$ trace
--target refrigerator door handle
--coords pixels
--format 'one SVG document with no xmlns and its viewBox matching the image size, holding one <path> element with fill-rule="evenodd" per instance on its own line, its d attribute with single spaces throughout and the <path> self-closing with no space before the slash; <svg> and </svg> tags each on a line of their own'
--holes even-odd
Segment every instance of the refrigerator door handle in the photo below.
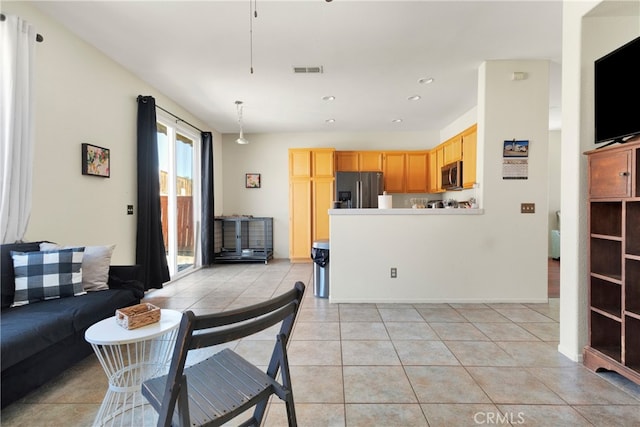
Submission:
<svg viewBox="0 0 640 427">
<path fill-rule="evenodd" d="M 361 181 L 356 181 L 356 208 L 360 208 L 362 207 L 361 192 L 362 189 L 361 184 L 362 184 Z"/>
</svg>

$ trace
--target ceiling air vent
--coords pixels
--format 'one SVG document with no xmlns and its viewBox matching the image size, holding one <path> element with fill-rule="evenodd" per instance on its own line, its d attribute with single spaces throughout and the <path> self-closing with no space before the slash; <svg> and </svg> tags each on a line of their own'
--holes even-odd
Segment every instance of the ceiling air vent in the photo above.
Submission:
<svg viewBox="0 0 640 427">
<path fill-rule="evenodd" d="M 302 67 L 298 67 L 294 66 L 293 69 L 294 73 L 310 74 L 311 73 L 323 73 L 323 68 L 322 66 Z"/>
</svg>

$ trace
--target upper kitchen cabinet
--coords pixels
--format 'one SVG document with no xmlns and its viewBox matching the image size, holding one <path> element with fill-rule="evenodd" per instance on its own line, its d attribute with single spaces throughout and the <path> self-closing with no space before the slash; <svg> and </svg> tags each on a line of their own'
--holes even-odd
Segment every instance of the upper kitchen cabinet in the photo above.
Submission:
<svg viewBox="0 0 640 427">
<path fill-rule="evenodd" d="M 289 174 L 290 178 L 306 178 L 310 179 L 312 176 L 319 177 L 334 177 L 334 156 L 335 150 L 332 148 L 322 149 L 289 149 Z"/>
<path fill-rule="evenodd" d="M 406 152 L 397 151 L 392 152 L 384 152 L 383 158 L 384 190 L 390 193 L 406 193 Z"/>
<path fill-rule="evenodd" d="M 443 192 L 441 185 L 441 171 L 442 167 L 451 163 L 462 161 L 463 188 L 473 188 L 476 181 L 477 143 L 477 125 L 473 125 L 462 132 L 440 144 L 431 150 L 429 157 L 429 174 L 428 193 L 434 193 Z"/>
<path fill-rule="evenodd" d="M 347 172 L 354 171 L 358 171 L 358 152 L 352 151 L 335 151 L 335 168 L 336 172 L 340 172 L 344 171 Z"/>
<path fill-rule="evenodd" d="M 462 160 L 462 136 L 463 135 L 459 134 L 443 143 L 444 165 L 450 164 L 451 163 Z"/>
<path fill-rule="evenodd" d="M 385 185 L 384 190 L 390 193 L 424 193 L 428 192 L 429 175 L 429 151 L 398 151 L 384 152 L 383 159 L 383 169 Z"/>
<path fill-rule="evenodd" d="M 383 171 L 383 156 L 382 152 L 374 151 L 335 151 L 335 169 L 337 172 L 350 171 Z"/>
<path fill-rule="evenodd" d="M 328 149 L 311 149 L 312 169 L 312 176 L 314 177 L 333 178 L 335 173 L 334 164 L 334 155 L 335 151 L 332 147 Z"/>
<path fill-rule="evenodd" d="M 415 152 L 406 152 L 406 193 L 427 193 L 429 189 L 429 151 L 417 151 Z"/>
<path fill-rule="evenodd" d="M 359 171 L 383 171 L 383 153 L 375 151 L 363 151 L 359 153 L 358 161 L 359 159 Z"/>
<path fill-rule="evenodd" d="M 463 188 L 473 188 L 476 181 L 477 148 L 477 126 L 473 125 L 462 133 L 462 160 L 463 166 L 462 170 L 463 174 Z"/>
<path fill-rule="evenodd" d="M 310 179 L 311 175 L 311 154 L 310 150 L 306 149 L 289 149 L 289 174 L 290 178 L 305 178 Z"/>
</svg>

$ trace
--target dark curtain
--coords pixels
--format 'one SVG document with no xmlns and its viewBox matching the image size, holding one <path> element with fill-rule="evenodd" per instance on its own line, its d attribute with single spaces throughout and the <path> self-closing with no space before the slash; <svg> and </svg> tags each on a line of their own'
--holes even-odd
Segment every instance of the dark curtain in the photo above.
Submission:
<svg viewBox="0 0 640 427">
<path fill-rule="evenodd" d="M 212 265 L 214 261 L 214 206 L 213 183 L 213 153 L 212 136 L 211 132 L 202 132 L 201 168 L 202 182 L 201 186 L 202 192 L 201 196 L 202 200 L 202 213 L 201 222 L 202 220 L 201 234 L 202 266 Z"/>
<path fill-rule="evenodd" d="M 170 280 L 170 278 L 162 232 L 157 135 L 155 98 L 149 96 L 138 96 L 137 137 L 137 202 L 138 208 L 136 246 L 136 263 L 142 266 L 144 274 L 144 282 L 145 290 L 152 288 L 162 288 L 164 283 Z"/>
</svg>

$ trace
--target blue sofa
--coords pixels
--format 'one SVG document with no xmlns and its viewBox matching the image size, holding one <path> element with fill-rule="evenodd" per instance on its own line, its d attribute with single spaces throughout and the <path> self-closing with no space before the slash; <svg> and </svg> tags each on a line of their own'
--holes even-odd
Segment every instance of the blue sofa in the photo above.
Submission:
<svg viewBox="0 0 640 427">
<path fill-rule="evenodd" d="M 2 408 L 26 395 L 92 353 L 91 346 L 84 340 L 84 332 L 93 324 L 115 314 L 114 310 L 139 303 L 144 294 L 143 285 L 139 278 L 141 270 L 138 266 L 109 266 L 108 290 L 89 292 L 85 295 L 47 300 L 16 307 L 11 307 L 15 290 L 15 278 L 11 251 L 25 252 L 40 251 L 40 242 L 26 243 L 5 244 L 0 246 L 1 266 L 1 309 L 0 313 L 1 373 L 1 404 Z"/>
</svg>

